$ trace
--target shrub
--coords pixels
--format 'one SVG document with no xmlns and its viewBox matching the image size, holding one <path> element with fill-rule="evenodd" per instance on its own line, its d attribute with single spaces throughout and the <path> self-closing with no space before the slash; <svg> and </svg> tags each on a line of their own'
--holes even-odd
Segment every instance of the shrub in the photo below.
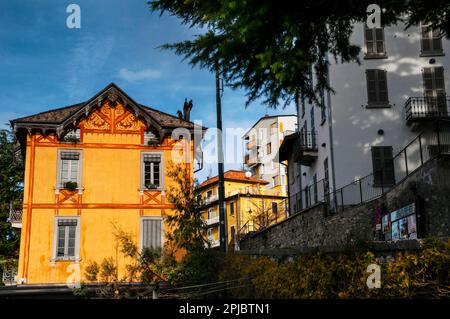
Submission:
<svg viewBox="0 0 450 319">
<path fill-rule="evenodd" d="M 446 243 L 435 239 L 426 241 L 422 250 L 415 253 L 397 253 L 393 261 L 388 262 L 376 257 L 372 252 L 366 249 L 357 249 L 333 256 L 317 252 L 303 255 L 292 260 L 282 261 L 265 257 L 254 257 L 234 255 L 228 255 L 225 261 L 220 274 L 220 280 L 228 280 L 245 277 L 250 277 L 250 287 L 229 290 L 231 297 L 242 298 L 355 298 L 450 298 L 450 241 Z M 368 289 L 366 282 L 368 277 L 367 268 L 371 264 L 377 264 L 381 266 L 381 289 Z"/>
<path fill-rule="evenodd" d="M 77 182 L 70 181 L 65 183 L 64 184 L 64 189 L 70 190 L 73 191 L 77 190 L 78 186 Z"/>
</svg>

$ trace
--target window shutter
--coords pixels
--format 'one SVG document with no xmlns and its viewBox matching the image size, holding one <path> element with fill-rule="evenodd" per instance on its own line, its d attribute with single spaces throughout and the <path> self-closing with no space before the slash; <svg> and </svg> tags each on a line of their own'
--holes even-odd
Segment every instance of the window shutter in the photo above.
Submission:
<svg viewBox="0 0 450 319">
<path fill-rule="evenodd" d="M 390 185 L 394 184 L 394 174 L 392 162 L 393 160 L 393 151 L 391 146 L 378 146 L 376 147 L 372 147 L 372 161 L 373 165 L 374 185 Z"/>
<path fill-rule="evenodd" d="M 389 103 L 388 99 L 387 76 L 387 72 L 383 70 L 372 69 L 368 69 L 366 72 L 367 88 L 368 100 L 368 104 L 380 104 L 384 105 Z"/>
<path fill-rule="evenodd" d="M 441 91 L 445 91 L 444 76 L 444 71 L 443 67 L 435 67 L 434 70 L 435 84 L 435 88 L 438 92 Z"/>
<path fill-rule="evenodd" d="M 161 162 L 161 155 L 157 154 L 145 154 L 144 157 L 144 162 L 148 163 L 151 162 Z"/>
<path fill-rule="evenodd" d="M 432 41 L 433 51 L 442 51 L 442 46 L 441 33 L 439 29 L 435 29 L 437 30 L 432 30 Z"/>
<path fill-rule="evenodd" d="M 377 101 L 377 91 L 376 74 L 376 70 L 371 69 L 366 71 L 367 87 L 368 98 L 368 102 L 369 104 L 378 102 Z"/>
<path fill-rule="evenodd" d="M 79 160 L 80 154 L 77 152 L 61 152 L 61 159 L 64 160 Z"/>
<path fill-rule="evenodd" d="M 375 53 L 374 50 L 374 38 L 373 29 L 369 29 L 366 25 L 365 31 L 366 41 L 366 49 L 367 55 L 370 55 Z"/>
<path fill-rule="evenodd" d="M 143 248 L 161 248 L 162 246 L 161 238 L 162 236 L 162 221 L 159 219 L 145 219 L 142 221 L 143 225 Z"/>
<path fill-rule="evenodd" d="M 58 222 L 58 226 L 77 226 L 77 220 L 75 219 L 59 219 Z"/>
<path fill-rule="evenodd" d="M 387 79 L 387 72 L 383 70 L 377 70 L 378 80 L 379 101 L 379 102 L 384 103 L 388 103 L 388 98 Z"/>
<path fill-rule="evenodd" d="M 381 54 L 385 52 L 384 45 L 384 30 L 381 28 L 377 28 L 376 30 L 375 28 L 376 42 L 376 52 L 379 54 Z"/>
<path fill-rule="evenodd" d="M 421 32 L 422 37 L 421 41 L 422 45 L 422 50 L 423 52 L 427 52 L 431 50 L 431 45 L 429 33 L 429 27 L 426 25 L 422 25 Z"/>
</svg>

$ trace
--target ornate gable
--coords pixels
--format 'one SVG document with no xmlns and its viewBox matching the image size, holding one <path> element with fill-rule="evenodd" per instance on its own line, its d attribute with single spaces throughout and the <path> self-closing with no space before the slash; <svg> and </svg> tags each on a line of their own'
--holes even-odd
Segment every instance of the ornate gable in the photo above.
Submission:
<svg viewBox="0 0 450 319">
<path fill-rule="evenodd" d="M 111 105 L 109 102 L 104 102 L 101 107 L 92 111 L 85 120 L 81 122 L 81 124 L 85 132 L 93 131 L 113 133 L 139 133 L 143 130 L 145 130 L 147 126 L 144 122 L 140 120 L 129 110 L 120 103 Z"/>
</svg>

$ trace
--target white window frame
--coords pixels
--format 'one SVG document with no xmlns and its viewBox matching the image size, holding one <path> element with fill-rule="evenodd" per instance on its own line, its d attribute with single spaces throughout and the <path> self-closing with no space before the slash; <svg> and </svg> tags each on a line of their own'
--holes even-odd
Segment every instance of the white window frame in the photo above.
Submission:
<svg viewBox="0 0 450 319">
<path fill-rule="evenodd" d="M 429 23 L 426 23 L 422 21 L 419 26 L 420 40 L 420 56 L 428 57 L 429 56 L 437 56 L 444 55 L 444 50 L 443 46 L 444 44 L 442 40 L 443 36 L 438 37 L 434 37 L 433 34 L 436 29 L 431 28 Z M 428 50 L 424 51 L 423 44 L 424 39 L 423 36 L 423 28 L 427 28 L 428 26 L 429 30 L 427 30 L 428 36 L 429 36 L 427 40 L 429 41 L 430 49 L 431 50 Z M 434 45 L 433 40 L 435 39 L 439 39 L 441 48 L 439 49 L 434 48 Z"/>
<path fill-rule="evenodd" d="M 364 31 L 363 29 L 364 39 L 364 58 L 366 59 L 387 58 L 385 32 L 384 27 L 378 28 L 368 28 L 366 23 L 363 25 Z M 367 37 L 366 30 L 370 30 L 372 34 L 373 39 L 372 41 L 372 45 L 375 52 L 371 53 L 368 52 L 367 47 Z M 377 29 L 381 29 L 382 35 L 383 51 L 384 52 L 376 52 L 377 50 L 377 42 L 381 40 L 377 39 L 376 32 Z"/>
<path fill-rule="evenodd" d="M 139 241 L 139 252 L 142 252 L 143 248 L 143 241 L 144 237 L 143 226 L 143 221 L 148 220 L 159 220 L 161 223 L 161 249 L 165 248 L 164 247 L 165 233 L 164 222 L 164 218 L 161 216 L 144 216 L 140 218 Z"/>
<path fill-rule="evenodd" d="M 53 241 L 52 257 L 51 262 L 62 261 L 71 261 L 80 262 L 80 257 L 79 253 L 80 251 L 80 242 L 81 218 L 78 216 L 59 216 L 54 218 Z M 77 220 L 76 230 L 75 235 L 75 242 L 74 257 L 57 257 L 58 245 L 58 228 L 59 230 L 58 221 L 61 220 L 66 220 L 68 219 L 73 220 Z"/>
<path fill-rule="evenodd" d="M 145 152 L 141 152 L 141 161 L 140 166 L 141 164 L 140 175 L 140 183 L 141 191 L 148 190 L 162 190 L 164 189 L 165 181 L 164 170 L 165 172 L 164 161 L 164 152 L 156 151 L 143 151 Z M 146 188 L 145 183 L 145 167 L 144 156 L 147 155 L 160 155 L 161 159 L 159 167 L 160 183 L 159 187 L 158 187 L 154 189 L 150 189 Z"/>
<path fill-rule="evenodd" d="M 78 186 L 77 188 L 78 190 L 82 189 L 82 172 L 83 154 L 82 150 L 76 149 L 58 149 L 57 154 L 57 179 L 55 189 L 57 190 L 64 189 L 64 187 L 62 184 L 62 161 L 61 156 L 63 152 L 75 152 L 79 154 L 78 166 L 77 181 L 76 181 Z"/>
</svg>

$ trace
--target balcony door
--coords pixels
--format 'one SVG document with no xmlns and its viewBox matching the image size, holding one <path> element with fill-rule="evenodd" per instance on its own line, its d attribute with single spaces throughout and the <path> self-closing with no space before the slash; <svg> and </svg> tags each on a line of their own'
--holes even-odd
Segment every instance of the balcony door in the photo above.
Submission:
<svg viewBox="0 0 450 319">
<path fill-rule="evenodd" d="M 425 113 L 431 116 L 444 116 L 448 115 L 446 96 L 445 89 L 444 71 L 443 67 L 431 67 L 429 68 L 424 68 L 423 71 L 424 98 L 424 101 L 427 109 Z"/>
</svg>

